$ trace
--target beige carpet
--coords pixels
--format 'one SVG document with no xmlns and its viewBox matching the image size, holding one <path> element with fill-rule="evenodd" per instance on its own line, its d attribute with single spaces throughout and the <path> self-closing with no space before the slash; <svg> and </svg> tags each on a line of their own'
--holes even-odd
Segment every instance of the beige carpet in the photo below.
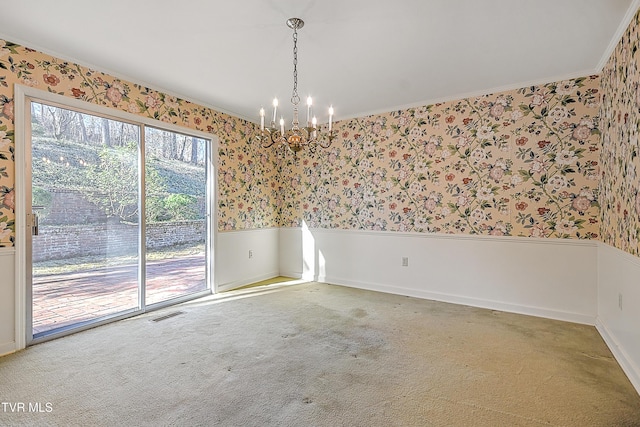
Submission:
<svg viewBox="0 0 640 427">
<path fill-rule="evenodd" d="M 247 289 L 182 305 L 51 341 L 0 359 L 0 425 L 119 426 L 149 425 L 224 426 L 640 426 L 640 398 L 593 327 L 315 283 Z M 153 319 L 178 309 L 184 313 L 155 323 Z M 25 411 L 10 412 L 20 402 L 25 405 Z"/>
</svg>

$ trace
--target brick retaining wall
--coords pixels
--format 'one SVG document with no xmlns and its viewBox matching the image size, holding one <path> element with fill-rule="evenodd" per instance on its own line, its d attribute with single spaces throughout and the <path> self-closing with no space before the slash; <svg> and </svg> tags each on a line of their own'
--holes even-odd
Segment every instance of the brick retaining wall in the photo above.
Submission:
<svg viewBox="0 0 640 427">
<path fill-rule="evenodd" d="M 33 237 L 33 262 L 69 258 L 82 256 L 105 255 L 109 256 L 128 255 L 133 255 L 137 254 L 138 225 L 101 223 L 103 224 L 44 226 L 40 228 L 40 234 Z M 205 241 L 206 225 L 204 220 L 190 221 L 166 222 L 147 225 L 147 248 L 156 249 L 193 243 L 200 243 Z"/>
<path fill-rule="evenodd" d="M 51 195 L 51 200 L 49 205 L 45 211 L 41 215 L 41 225 L 53 224 L 58 225 L 74 225 L 80 223 L 84 224 L 91 223 L 102 223 L 108 218 L 103 209 L 86 199 L 83 194 L 75 190 L 58 189 L 48 190 Z"/>
</svg>

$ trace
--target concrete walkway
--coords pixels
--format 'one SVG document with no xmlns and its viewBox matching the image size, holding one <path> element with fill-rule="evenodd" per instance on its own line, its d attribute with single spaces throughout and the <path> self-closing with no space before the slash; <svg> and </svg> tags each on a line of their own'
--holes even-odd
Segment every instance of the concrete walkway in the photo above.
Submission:
<svg viewBox="0 0 640 427">
<path fill-rule="evenodd" d="M 138 309 L 138 279 L 137 264 L 130 264 L 86 270 L 70 273 L 36 276 L 33 280 L 33 334 L 39 333 L 131 309 Z M 205 261 L 204 254 L 151 262 L 147 263 L 146 300 L 147 305 L 206 290 Z"/>
</svg>

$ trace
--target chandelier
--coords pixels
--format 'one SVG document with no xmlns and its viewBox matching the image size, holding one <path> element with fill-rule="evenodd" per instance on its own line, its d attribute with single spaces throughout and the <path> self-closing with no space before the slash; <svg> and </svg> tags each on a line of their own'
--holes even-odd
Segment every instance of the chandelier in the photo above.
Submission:
<svg viewBox="0 0 640 427">
<path fill-rule="evenodd" d="M 297 30 L 304 26 L 304 21 L 299 18 L 289 18 L 286 25 L 293 30 L 293 89 L 291 99 L 293 106 L 293 117 L 291 129 L 285 131 L 285 122 L 282 116 L 279 121 L 279 129 L 276 125 L 278 102 L 277 97 L 273 101 L 273 111 L 271 125 L 265 128 L 265 108 L 260 108 L 260 132 L 257 138 L 264 148 L 268 148 L 277 144 L 286 146 L 295 154 L 306 147 L 313 153 L 317 147 L 328 148 L 335 137 L 336 132 L 332 130 L 332 124 L 334 111 L 332 105 L 328 111 L 329 115 L 328 130 L 326 137 L 322 133 L 316 118 L 312 112 L 312 97 L 307 97 L 307 117 L 306 126 L 300 126 L 298 115 L 298 106 L 300 102 L 297 87 Z"/>
</svg>

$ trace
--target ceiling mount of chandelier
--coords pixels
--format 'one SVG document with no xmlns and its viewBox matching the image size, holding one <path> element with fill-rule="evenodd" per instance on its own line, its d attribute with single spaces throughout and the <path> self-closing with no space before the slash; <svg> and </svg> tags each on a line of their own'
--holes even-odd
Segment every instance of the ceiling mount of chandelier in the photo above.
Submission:
<svg viewBox="0 0 640 427">
<path fill-rule="evenodd" d="M 279 127 L 276 126 L 278 103 L 277 97 L 273 101 L 273 112 L 270 126 L 265 128 L 265 108 L 260 108 L 260 131 L 257 138 L 265 149 L 277 144 L 287 146 L 294 154 L 307 147 L 313 153 L 317 147 L 328 148 L 337 134 L 332 128 L 334 110 L 332 106 L 328 109 L 329 117 L 327 130 L 325 136 L 312 111 L 312 97 L 307 97 L 307 116 L 306 125 L 300 127 L 298 106 L 300 101 L 297 88 L 297 30 L 304 26 L 304 21 L 299 18 L 289 18 L 286 25 L 293 30 L 293 89 L 291 99 L 293 107 L 293 117 L 291 129 L 286 130 L 283 116 L 279 121 Z"/>
</svg>

